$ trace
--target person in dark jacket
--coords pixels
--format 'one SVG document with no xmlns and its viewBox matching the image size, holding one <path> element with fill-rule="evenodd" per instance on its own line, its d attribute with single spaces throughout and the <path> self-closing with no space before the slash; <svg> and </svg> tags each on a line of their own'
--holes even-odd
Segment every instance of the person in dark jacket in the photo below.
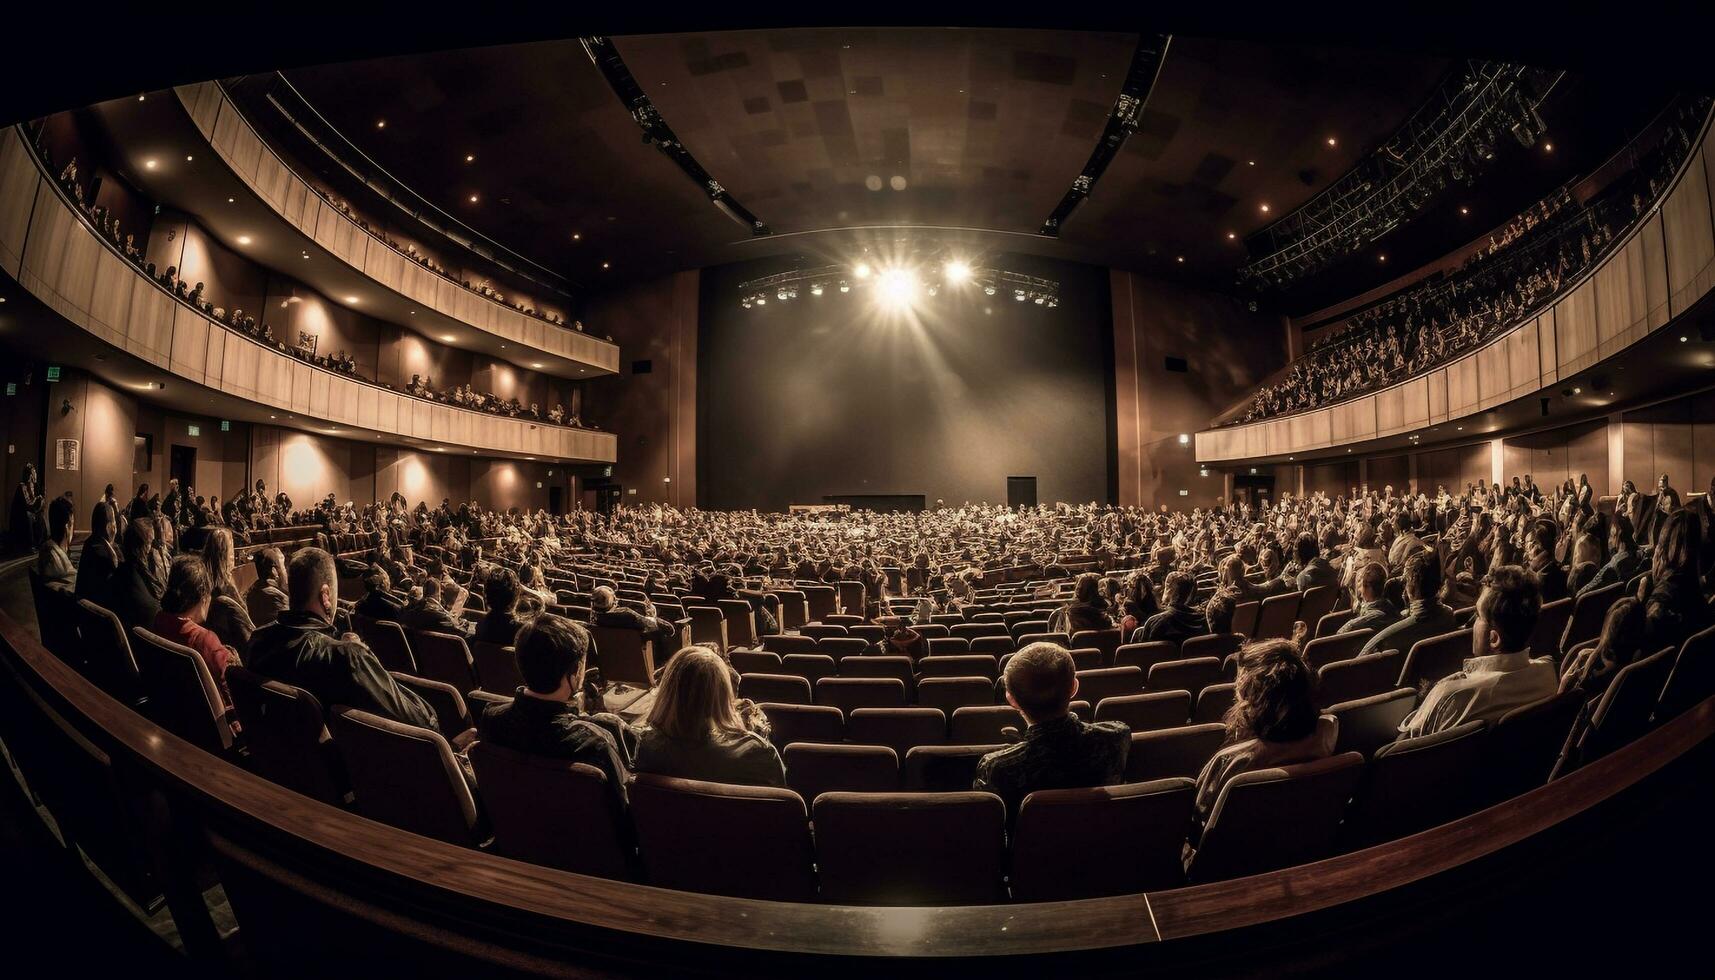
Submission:
<svg viewBox="0 0 1715 980">
<path fill-rule="evenodd" d="M 127 629 L 137 626 L 150 627 L 159 612 L 161 594 L 148 570 L 149 557 L 153 549 L 155 535 L 154 522 L 147 520 L 131 520 L 126 526 L 121 542 L 124 560 L 119 565 L 109 583 L 107 608 L 117 616 Z"/>
<path fill-rule="evenodd" d="M 1406 654 L 1417 641 L 1455 631 L 1455 612 L 1441 601 L 1440 594 L 1443 578 L 1440 560 L 1434 551 L 1420 548 L 1407 557 L 1403 574 L 1408 606 L 1405 617 L 1370 637 L 1360 653 L 1368 654 L 1397 649 Z"/>
<path fill-rule="evenodd" d="M 84 544 L 78 565 L 75 592 L 77 598 L 86 598 L 104 607 L 108 605 L 111 580 L 121 561 L 116 541 L 118 534 L 115 511 L 104 501 L 99 501 L 93 509 L 90 535 Z"/>
<path fill-rule="evenodd" d="M 516 615 L 520 589 L 520 585 L 515 573 L 509 568 L 497 567 L 485 582 L 484 597 L 488 610 L 484 618 L 477 624 L 474 639 L 506 646 L 513 645 L 516 636 L 523 623 Z"/>
<path fill-rule="evenodd" d="M 258 628 L 274 622 L 281 613 L 289 609 L 289 600 L 286 594 L 287 581 L 284 554 L 276 547 L 266 547 L 254 553 L 252 559 L 258 578 L 245 593 L 245 605 L 253 625 Z"/>
<path fill-rule="evenodd" d="M 413 589 L 413 598 L 402 610 L 399 621 L 405 628 L 422 632 L 433 632 L 471 638 L 474 632 L 474 626 L 457 614 L 464 589 L 451 579 L 437 580 L 424 574 L 420 579 L 418 586 Z"/>
<path fill-rule="evenodd" d="M 1176 571 L 1168 575 L 1163 591 L 1168 607 L 1161 612 L 1150 618 L 1133 638 L 1131 642 L 1162 641 L 1180 642 L 1191 637 L 1208 633 L 1205 615 L 1191 605 L 1195 589 L 1195 580 L 1188 573 Z"/>
<path fill-rule="evenodd" d="M 1401 611 L 1386 595 L 1387 568 L 1379 561 L 1371 561 L 1359 571 L 1357 584 L 1360 600 L 1352 617 L 1338 629 L 1339 634 L 1368 629 L 1379 631 L 1388 628 L 1401 619 Z"/>
<path fill-rule="evenodd" d="M 1307 532 L 1300 535 L 1295 545 L 1300 568 L 1295 584 L 1298 591 L 1305 592 L 1314 587 L 1321 586 L 1339 587 L 1339 574 L 1325 554 L 1333 549 L 1337 534 L 1332 527 L 1324 530 L 1320 547 L 1316 538 Z"/>
<path fill-rule="evenodd" d="M 1092 572 L 1087 572 L 1078 576 L 1075 584 L 1073 600 L 1055 612 L 1049 621 L 1050 631 L 1064 632 L 1071 635 L 1084 631 L 1111 629 L 1114 625 L 1110 613 L 1111 605 L 1102 594 L 1100 576 Z"/>
<path fill-rule="evenodd" d="M 436 713 L 419 695 L 398 685 L 371 650 L 353 634 L 338 635 L 332 621 L 336 610 L 337 571 L 332 557 L 324 550 L 312 547 L 298 549 L 288 567 L 288 591 L 291 607 L 272 624 L 252 634 L 245 665 L 261 676 L 303 688 L 315 696 L 324 708 L 342 704 L 407 724 L 436 729 Z"/>
<path fill-rule="evenodd" d="M 377 620 L 399 621 L 404 605 L 390 593 L 391 580 L 386 570 L 372 563 L 361 579 L 367 592 L 353 605 L 355 613 Z"/>
<path fill-rule="evenodd" d="M 1547 603 L 1569 596 L 1569 590 L 1566 570 L 1555 557 L 1555 548 L 1559 530 L 1552 520 L 1544 518 L 1536 521 L 1530 526 L 1527 536 L 1527 568 L 1537 576 L 1542 602 Z"/>
</svg>

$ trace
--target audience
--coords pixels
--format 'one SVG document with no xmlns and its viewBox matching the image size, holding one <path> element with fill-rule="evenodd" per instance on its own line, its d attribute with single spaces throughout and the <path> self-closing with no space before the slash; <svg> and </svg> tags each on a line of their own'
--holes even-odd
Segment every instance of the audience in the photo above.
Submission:
<svg viewBox="0 0 1715 980">
<path fill-rule="evenodd" d="M 1109 614 L 1110 604 L 1101 592 L 1101 577 L 1093 573 L 1086 573 L 1077 577 L 1072 600 L 1052 615 L 1048 622 L 1050 632 L 1065 632 L 1069 636 L 1081 631 L 1111 629 L 1114 624 Z"/>
<path fill-rule="evenodd" d="M 1179 642 L 1206 632 L 1206 620 L 1203 614 L 1192 605 L 1196 585 L 1195 578 L 1187 572 L 1175 571 L 1167 576 L 1163 594 L 1168 604 L 1164 610 L 1149 619 L 1137 634 L 1132 637 L 1132 642 L 1161 641 Z"/>
<path fill-rule="evenodd" d="M 245 599 L 233 576 L 235 557 L 231 533 L 224 528 L 211 528 L 205 537 L 202 556 L 206 566 L 212 598 L 205 625 L 230 647 L 241 650 L 247 646 L 255 627 L 251 619 Z"/>
<path fill-rule="evenodd" d="M 122 542 L 124 558 L 110 582 L 107 608 L 116 615 L 127 630 L 137 626 L 150 627 L 159 612 L 162 591 L 156 589 L 153 579 L 147 571 L 148 560 L 152 553 L 155 534 L 153 522 L 143 520 L 132 520 L 127 523 Z"/>
<path fill-rule="evenodd" d="M 1412 553 L 1405 563 L 1403 573 L 1405 592 L 1409 605 L 1404 616 L 1392 625 L 1380 630 L 1367 641 L 1361 652 L 1367 654 L 1390 650 L 1398 650 L 1406 654 L 1416 642 L 1459 629 L 1454 611 L 1442 602 L 1440 596 L 1443 581 L 1441 564 L 1434 550 L 1423 549 Z"/>
<path fill-rule="evenodd" d="M 1364 565 L 1357 578 L 1358 599 L 1353 616 L 1338 629 L 1339 634 L 1362 630 L 1384 630 L 1401 620 L 1401 610 L 1385 595 L 1387 570 L 1382 563 L 1373 560 Z"/>
<path fill-rule="evenodd" d="M 637 749 L 636 764 L 637 772 L 742 785 L 785 786 L 785 768 L 780 755 L 767 737 L 768 728 L 759 710 L 734 698 L 733 669 L 719 654 L 706 647 L 692 646 L 675 653 L 665 667 Z"/>
<path fill-rule="evenodd" d="M 1494 721 L 1514 709 L 1541 701 L 1555 694 L 1559 685 L 1554 663 L 1550 658 L 1530 659 L 1529 643 L 1541 611 L 1542 597 L 1535 575 L 1515 565 L 1492 568 L 1485 580 L 1472 629 L 1473 657 L 1466 661 L 1462 670 L 1438 681 L 1421 700 L 1417 708 L 1401 722 L 1400 731 L 1409 737 L 1430 734 L 1473 720 Z"/>
</svg>

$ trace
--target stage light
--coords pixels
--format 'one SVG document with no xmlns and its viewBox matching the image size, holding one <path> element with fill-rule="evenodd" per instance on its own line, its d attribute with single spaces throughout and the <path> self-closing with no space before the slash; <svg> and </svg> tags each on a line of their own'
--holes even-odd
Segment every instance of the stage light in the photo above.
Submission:
<svg viewBox="0 0 1715 980">
<path fill-rule="evenodd" d="M 1178 441 L 1180 445 L 1188 445 L 1190 442 L 1190 437 L 1188 433 L 1182 433 L 1178 435 Z"/>
<path fill-rule="evenodd" d="M 871 275 L 872 271 L 871 267 L 866 263 L 860 262 L 854 267 L 853 271 L 855 278 L 862 279 L 866 279 Z"/>
<path fill-rule="evenodd" d="M 966 281 L 970 278 L 971 270 L 968 264 L 962 261 L 954 260 L 945 264 L 944 270 L 946 281 L 950 283 L 961 283 Z"/>
<path fill-rule="evenodd" d="M 1038 293 L 1034 298 L 1035 305 L 1045 305 L 1046 301 L 1046 297 Z"/>
<path fill-rule="evenodd" d="M 1015 291 L 1014 294 L 1015 301 L 1020 302 L 1024 302 L 1027 298 L 1025 290 L 1020 289 Z"/>
<path fill-rule="evenodd" d="M 878 278 L 878 296 L 887 305 L 900 306 L 909 304 L 917 288 L 916 276 L 908 270 L 900 268 L 894 268 L 883 271 Z"/>
<path fill-rule="evenodd" d="M 1261 203 L 1260 208 L 1261 212 L 1265 213 L 1269 213 L 1271 209 L 1269 204 L 1265 203 Z"/>
<path fill-rule="evenodd" d="M 767 301 L 766 296 L 758 295 L 756 299 L 756 303 L 758 306 L 762 306 L 766 305 Z"/>
<path fill-rule="evenodd" d="M 850 293 L 850 286 L 848 282 L 844 280 L 841 280 L 838 288 L 841 293 Z"/>
<path fill-rule="evenodd" d="M 252 238 L 247 235 L 240 235 L 237 240 L 238 244 L 243 245 L 250 245 L 252 242 Z"/>
<path fill-rule="evenodd" d="M 752 308 L 753 304 L 752 300 L 748 297 L 746 297 L 741 300 L 741 305 L 744 309 L 748 309 Z"/>
<path fill-rule="evenodd" d="M 1544 148 L 1545 152 L 1550 152 L 1550 153 L 1554 151 L 1554 145 L 1551 143 L 1545 143 Z"/>
<path fill-rule="evenodd" d="M 824 287 L 819 282 L 811 285 L 810 295 L 820 297 L 824 292 Z"/>
<path fill-rule="evenodd" d="M 475 157 L 471 154 L 467 154 L 464 161 L 468 164 L 474 162 Z"/>
<path fill-rule="evenodd" d="M 994 285 L 990 284 L 984 287 L 984 291 L 985 295 L 992 296 L 996 295 L 997 289 Z"/>
<path fill-rule="evenodd" d="M 788 290 L 783 287 L 777 291 L 777 300 L 784 301 L 789 298 Z"/>
<path fill-rule="evenodd" d="M 149 159 L 144 162 L 145 169 L 152 170 L 156 169 L 158 163 L 153 159 Z"/>
</svg>

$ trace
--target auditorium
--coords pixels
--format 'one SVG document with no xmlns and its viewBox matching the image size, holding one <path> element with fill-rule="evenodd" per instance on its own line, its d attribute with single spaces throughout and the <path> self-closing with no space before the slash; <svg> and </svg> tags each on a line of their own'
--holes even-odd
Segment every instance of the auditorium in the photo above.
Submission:
<svg viewBox="0 0 1715 980">
<path fill-rule="evenodd" d="M 0 533 L 0 929 L 8 970 L 127 977 L 990 975 L 1219 977 L 1708 975 L 1707 888 L 1715 870 L 1715 358 L 1715 21 L 1687 10 L 1422 10 L 1409 28 L 1374 9 L 959 10 L 313 10 L 289 5 L 222 14 L 133 8 L 37 23 L 15 10 L 0 74 L 0 369 L 7 509 Z"/>
</svg>

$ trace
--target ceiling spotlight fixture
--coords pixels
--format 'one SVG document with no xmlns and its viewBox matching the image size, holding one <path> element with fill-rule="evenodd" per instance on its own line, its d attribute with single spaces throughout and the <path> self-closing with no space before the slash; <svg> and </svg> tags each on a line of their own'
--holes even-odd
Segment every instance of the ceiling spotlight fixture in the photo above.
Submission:
<svg viewBox="0 0 1715 980">
<path fill-rule="evenodd" d="M 1551 143 L 1544 143 L 1544 151 L 1552 153 L 1554 150 L 1554 145 Z"/>
<path fill-rule="evenodd" d="M 918 284 L 915 275 L 905 268 L 891 268 L 882 272 L 878 279 L 878 295 L 885 304 L 893 306 L 901 306 L 909 303 L 916 290 Z"/>
<path fill-rule="evenodd" d="M 535 369 L 542 369 L 545 365 L 541 362 L 532 362 L 531 367 Z"/>
<path fill-rule="evenodd" d="M 469 203 L 475 204 L 479 202 L 479 197 L 476 193 L 469 196 Z"/>
<path fill-rule="evenodd" d="M 822 296 L 824 292 L 824 286 L 820 283 L 816 283 L 811 286 L 810 292 L 812 296 Z"/>
<path fill-rule="evenodd" d="M 1458 209 L 1461 215 L 1469 215 L 1469 208 L 1466 206 L 1462 206 Z"/>
<path fill-rule="evenodd" d="M 1678 340 L 1682 343 L 1688 342 L 1688 335 L 1681 335 Z M 0 299 L 0 303 L 4 301 L 3 299 Z"/>
<path fill-rule="evenodd" d="M 838 288 L 841 293 L 850 293 L 850 284 L 845 280 L 841 280 Z"/>
<path fill-rule="evenodd" d="M 455 341 L 456 337 L 453 335 L 442 335 L 441 338 L 444 342 L 450 343 Z"/>
<path fill-rule="evenodd" d="M 1381 253 L 1383 254 L 1378 254 L 1378 261 L 1382 263 L 1387 263 L 1387 257 L 1385 253 Z"/>
<path fill-rule="evenodd" d="M 1178 443 L 1181 445 L 1187 445 L 1191 442 L 1189 433 L 1182 433 L 1178 435 Z"/>
<path fill-rule="evenodd" d="M 193 162 L 194 158 L 192 155 L 187 155 L 185 158 L 186 162 Z"/>
<path fill-rule="evenodd" d="M 465 158 L 465 163 L 470 163 L 474 162 L 475 157 L 471 154 L 467 154 Z"/>
<path fill-rule="evenodd" d="M 1333 147 L 1337 145 L 1337 141 L 1335 137 L 1329 136 L 1326 141 L 1328 146 Z"/>
<path fill-rule="evenodd" d="M 231 197 L 227 198 L 227 203 L 235 203 L 235 199 Z"/>
<path fill-rule="evenodd" d="M 237 239 L 238 244 L 246 246 L 252 244 L 252 238 L 247 235 L 240 235 Z"/>
<path fill-rule="evenodd" d="M 571 236 L 573 241 L 581 241 L 581 233 L 575 232 Z"/>
<path fill-rule="evenodd" d="M 344 298 L 348 304 L 357 304 L 359 301 L 359 297 L 355 296 L 348 296 Z"/>
<path fill-rule="evenodd" d="M 950 283 L 961 283 L 967 281 L 971 275 L 970 265 L 962 261 L 954 260 L 946 263 L 944 267 L 945 280 Z"/>
<path fill-rule="evenodd" d="M 1184 256 L 1180 255 L 1181 256 L 1176 256 L 1176 262 L 1183 264 L 1185 260 Z"/>
<path fill-rule="evenodd" d="M 853 272 L 854 276 L 859 279 L 867 279 L 872 273 L 872 269 L 866 262 L 860 262 L 854 267 Z"/>
<path fill-rule="evenodd" d="M 602 264 L 602 269 L 606 270 L 611 268 L 611 263 L 605 260 Z"/>
<path fill-rule="evenodd" d="M 1265 213 L 1269 213 L 1271 209 L 1269 203 L 1261 203 L 1260 208 L 1261 212 Z"/>
<path fill-rule="evenodd" d="M 1236 240 L 1237 236 L 1235 232 L 1229 231 L 1226 236 L 1228 240 Z"/>
<path fill-rule="evenodd" d="M 788 290 L 782 286 L 777 292 L 777 299 L 783 301 L 787 300 L 789 297 Z"/>
<path fill-rule="evenodd" d="M 146 101 L 146 95 L 141 93 L 138 97 L 138 101 L 141 102 Z"/>
<path fill-rule="evenodd" d="M 750 309 L 753 305 L 752 299 L 748 296 L 741 299 L 741 306 L 745 309 Z"/>
<path fill-rule="evenodd" d="M 759 294 L 755 299 L 756 305 L 763 306 L 767 304 L 767 297 Z"/>
<path fill-rule="evenodd" d="M 1256 162 L 1253 158 L 1253 160 L 1247 160 L 1247 165 L 1252 167 L 1256 166 Z"/>
<path fill-rule="evenodd" d="M 153 170 L 157 168 L 157 161 L 153 159 L 144 160 L 144 169 Z"/>
<path fill-rule="evenodd" d="M 376 121 L 376 129 L 384 129 L 387 125 L 385 119 L 381 119 Z"/>
<path fill-rule="evenodd" d="M 1017 289 L 1014 293 L 1015 302 L 1023 302 L 1026 300 L 1027 296 L 1026 292 L 1021 289 Z"/>
</svg>

